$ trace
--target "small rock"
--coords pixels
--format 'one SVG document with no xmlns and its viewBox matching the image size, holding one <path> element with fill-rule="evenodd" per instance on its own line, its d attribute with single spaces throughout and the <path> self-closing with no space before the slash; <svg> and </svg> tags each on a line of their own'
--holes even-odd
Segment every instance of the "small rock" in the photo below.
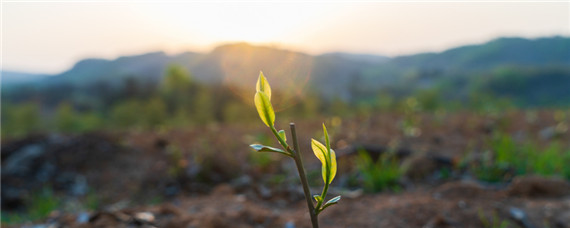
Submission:
<svg viewBox="0 0 570 228">
<path fill-rule="evenodd" d="M 272 191 L 268 188 L 262 185 L 258 187 L 258 189 L 259 193 L 262 198 L 267 199 L 271 197 L 272 195 Z"/>
<path fill-rule="evenodd" d="M 517 220 L 521 220 L 525 218 L 525 213 L 521 209 L 513 207 L 511 207 L 510 209 L 509 207 L 509 212 L 512 217 Z"/>
<path fill-rule="evenodd" d="M 88 188 L 87 179 L 82 175 L 76 175 L 75 178 L 75 180 L 72 185 L 70 191 L 72 195 L 77 196 L 82 196 L 86 194 L 88 190 Z"/>
<path fill-rule="evenodd" d="M 510 206 L 509 211 L 510 216 L 520 224 L 521 224 L 526 228 L 534 228 L 535 226 L 531 224 L 528 217 L 525 212 L 521 209 L 515 207 L 511 207 Z"/>
<path fill-rule="evenodd" d="M 252 178 L 248 175 L 243 175 L 231 181 L 231 184 L 234 188 L 239 189 L 245 188 L 251 186 L 252 180 Z"/>
<path fill-rule="evenodd" d="M 295 225 L 293 221 L 289 221 L 285 224 L 284 228 L 295 228 Z"/>
<path fill-rule="evenodd" d="M 34 144 L 25 147 L 16 152 L 5 161 L 2 165 L 2 175 L 26 175 L 30 173 L 32 168 L 32 164 L 34 160 L 40 157 L 44 154 L 44 150 L 42 146 Z"/>
<path fill-rule="evenodd" d="M 77 215 L 76 222 L 80 224 L 87 223 L 89 220 L 89 213 L 85 212 L 81 212 Z"/>
<path fill-rule="evenodd" d="M 161 205 L 155 212 L 155 214 L 162 215 L 167 215 L 182 216 L 184 213 L 181 209 L 177 207 L 172 204 L 168 203 Z"/>
<path fill-rule="evenodd" d="M 155 217 L 152 213 L 148 212 L 140 212 L 135 214 L 135 218 L 138 220 L 150 223 L 154 222 L 155 218 Z"/>
<path fill-rule="evenodd" d="M 242 203 L 246 201 L 246 196 L 243 194 L 238 194 L 240 195 L 236 195 L 235 200 L 238 202 Z"/>
</svg>

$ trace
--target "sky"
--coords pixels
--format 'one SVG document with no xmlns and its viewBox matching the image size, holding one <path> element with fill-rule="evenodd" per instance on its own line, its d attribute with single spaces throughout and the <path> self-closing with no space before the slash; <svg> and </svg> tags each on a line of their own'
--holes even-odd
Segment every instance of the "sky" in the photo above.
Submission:
<svg viewBox="0 0 570 228">
<path fill-rule="evenodd" d="M 533 38 L 558 35 L 570 37 L 570 2 L 397 2 L 334 2 L 314 1 L 309 3 L 297 2 L 189 2 L 124 2 L 94 1 L 82 2 L 2 1 L 1 6 L 2 70 L 55 74 L 67 70 L 77 61 L 86 58 L 102 58 L 111 59 L 126 55 L 140 54 L 153 51 L 164 51 L 171 54 L 187 51 L 206 52 L 221 44 L 243 41 L 259 45 L 268 45 L 313 54 L 319 54 L 336 51 L 394 56 L 426 52 L 436 52 L 461 45 L 482 43 L 503 36 Z"/>
</svg>

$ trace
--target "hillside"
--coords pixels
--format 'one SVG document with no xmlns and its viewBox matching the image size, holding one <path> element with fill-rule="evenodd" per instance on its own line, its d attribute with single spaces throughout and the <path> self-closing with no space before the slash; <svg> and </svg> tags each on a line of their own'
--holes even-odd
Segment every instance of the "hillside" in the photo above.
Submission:
<svg viewBox="0 0 570 228">
<path fill-rule="evenodd" d="M 508 72 L 528 75 L 520 78 L 525 80 L 526 87 L 508 95 L 512 97 L 524 96 L 529 91 L 540 91 L 539 97 L 567 96 L 570 101 L 570 95 L 557 90 L 553 96 L 548 89 L 542 88 L 540 83 L 526 83 L 544 75 L 546 82 L 542 84 L 555 84 L 570 87 L 567 79 L 570 75 L 570 37 L 551 37 L 535 39 L 511 38 L 500 38 L 483 44 L 462 46 L 439 53 L 427 53 L 389 58 L 381 56 L 340 53 L 332 53 L 315 56 L 302 53 L 268 47 L 256 46 L 245 43 L 239 43 L 220 46 L 208 53 L 187 52 L 175 55 L 167 55 L 161 51 L 133 56 L 120 57 L 114 60 L 94 59 L 87 59 L 80 61 L 69 70 L 51 77 L 38 77 L 20 81 L 26 83 L 10 83 L 14 80 L 3 80 L 2 88 L 8 99 L 22 95 L 20 90 L 15 88 L 24 86 L 46 91 L 54 87 L 66 87 L 77 88 L 80 96 L 82 89 L 98 84 L 117 89 L 121 88 L 130 77 L 144 83 L 158 84 L 162 79 L 166 67 L 171 64 L 178 64 L 189 70 L 198 81 L 236 87 L 248 86 L 254 83 L 257 73 L 261 70 L 270 75 L 276 88 L 293 88 L 302 89 L 312 88 L 314 92 L 330 99 L 336 97 L 350 101 L 364 100 L 377 95 L 378 90 L 384 89 L 402 94 L 414 93 L 417 89 L 442 89 L 447 94 L 463 97 L 470 91 L 488 90 L 493 93 L 505 94 L 496 90 L 497 86 L 489 84 L 503 77 L 502 72 Z M 557 75 L 550 78 L 551 72 L 554 68 Z M 540 105 L 540 99 L 531 99 Z M 533 85 L 540 87 L 536 90 Z"/>
</svg>

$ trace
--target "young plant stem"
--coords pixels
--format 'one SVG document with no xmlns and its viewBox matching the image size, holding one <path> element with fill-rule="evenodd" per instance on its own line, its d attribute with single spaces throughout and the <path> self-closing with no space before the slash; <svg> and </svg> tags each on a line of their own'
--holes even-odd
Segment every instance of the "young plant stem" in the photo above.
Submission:
<svg viewBox="0 0 570 228">
<path fill-rule="evenodd" d="M 288 152 L 292 154 L 292 150 L 285 141 L 285 140 L 280 137 L 277 131 L 274 126 L 271 126 L 270 128 L 275 137 L 276 137 L 283 148 Z"/>
<path fill-rule="evenodd" d="M 298 144 L 296 132 L 295 125 L 294 123 L 290 123 L 291 132 L 293 143 L 294 148 L 293 155 L 298 171 L 300 177 L 308 207 L 311 220 L 313 228 L 319 228 L 318 219 L 318 215 L 315 210 L 310 193 L 308 182 L 306 177 L 301 155 Z"/>
<path fill-rule="evenodd" d="M 304 168 L 298 144 L 296 132 L 295 125 L 294 123 L 290 123 L 291 132 L 293 143 L 294 149 L 291 148 L 286 142 L 278 133 L 274 126 L 269 126 L 272 132 L 282 146 L 287 152 L 291 154 L 294 160 L 300 177 L 308 207 L 311 220 L 313 228 L 319 228 L 318 221 L 318 211 L 315 210 L 312 200 L 309 187 Z M 323 193 L 326 194 L 326 189 Z"/>
<path fill-rule="evenodd" d="M 321 197 L 321 201 L 319 201 L 316 207 L 315 213 L 318 215 L 322 210 L 320 210 L 325 208 L 321 208 L 321 207 L 325 200 L 326 195 L 328 190 L 329 184 L 327 183 L 326 182 L 322 192 Z"/>
</svg>

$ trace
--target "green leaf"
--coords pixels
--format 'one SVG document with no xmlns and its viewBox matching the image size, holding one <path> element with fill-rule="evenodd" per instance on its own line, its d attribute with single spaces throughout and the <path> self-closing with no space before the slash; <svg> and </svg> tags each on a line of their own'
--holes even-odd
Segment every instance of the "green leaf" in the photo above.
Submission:
<svg viewBox="0 0 570 228">
<path fill-rule="evenodd" d="M 337 172 L 337 166 L 336 155 L 334 150 L 330 149 L 331 172 L 331 176 L 329 180 L 329 185 L 335 177 Z"/>
<path fill-rule="evenodd" d="M 279 136 L 285 141 L 286 141 L 286 134 L 284 130 L 280 130 L 278 133 Z"/>
<path fill-rule="evenodd" d="M 319 195 L 315 195 L 313 196 L 317 203 L 322 201 L 322 197 Z"/>
<path fill-rule="evenodd" d="M 291 155 L 290 153 L 285 151 L 281 149 L 272 147 L 259 144 L 252 144 L 249 146 L 258 152 L 274 152 L 283 154 L 288 156 L 292 156 Z"/>
<path fill-rule="evenodd" d="M 251 144 L 250 147 L 259 152 L 286 152 L 281 149 L 272 147 L 259 144 Z"/>
<path fill-rule="evenodd" d="M 325 143 L 327 152 L 328 151 L 330 151 L 331 147 L 330 148 L 330 143 L 329 136 L 325 125 L 323 122 L 322 126 L 323 124 L 323 130 L 325 138 Z M 329 156 L 330 158 L 330 155 Z"/>
<path fill-rule="evenodd" d="M 265 92 L 267 95 L 269 100 L 271 100 L 271 94 L 272 94 L 270 86 L 265 77 L 263 73 L 263 72 L 260 71 L 259 77 L 256 84 L 256 91 L 259 92 Z"/>
<path fill-rule="evenodd" d="M 333 205 L 338 203 L 338 202 L 341 198 L 341 196 L 337 196 L 333 198 L 325 203 L 320 210 L 321 211 L 322 211 L 326 208 Z"/>
<path fill-rule="evenodd" d="M 341 198 L 340 194 L 339 196 L 337 196 L 331 199 L 325 203 L 325 205 L 330 204 L 334 204 L 338 202 Z"/>
<path fill-rule="evenodd" d="M 275 114 L 272 106 L 268 97 L 266 93 L 262 91 L 258 91 L 255 95 L 254 100 L 255 105 L 259 115 L 262 121 L 269 127 L 273 126 L 274 124 L 275 118 Z"/>
<path fill-rule="evenodd" d="M 316 140 L 312 139 L 311 142 L 311 146 L 314 153 L 317 158 L 321 161 L 322 165 L 322 174 L 324 182 L 330 184 L 334 178 L 336 174 L 337 168 L 336 155 L 334 151 L 335 150 L 330 149 L 330 153 L 327 153 L 327 148 L 321 143 Z M 327 168 L 329 171 L 329 178 L 327 178 Z"/>
</svg>

